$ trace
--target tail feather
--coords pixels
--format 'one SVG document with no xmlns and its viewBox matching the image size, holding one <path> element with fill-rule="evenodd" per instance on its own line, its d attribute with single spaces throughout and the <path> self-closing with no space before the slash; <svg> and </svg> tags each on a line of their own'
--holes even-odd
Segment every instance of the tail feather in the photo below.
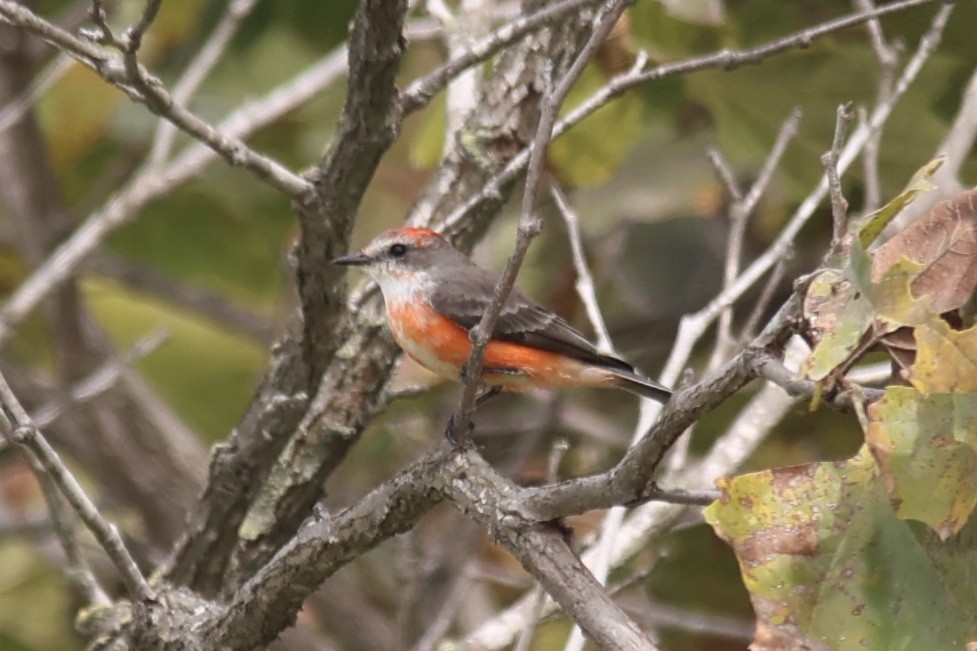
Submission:
<svg viewBox="0 0 977 651">
<path fill-rule="evenodd" d="M 616 378 L 618 387 L 637 395 L 664 403 L 668 401 L 672 395 L 672 391 L 666 387 L 651 379 L 643 376 L 635 372 L 615 368 L 610 370 Z"/>
</svg>

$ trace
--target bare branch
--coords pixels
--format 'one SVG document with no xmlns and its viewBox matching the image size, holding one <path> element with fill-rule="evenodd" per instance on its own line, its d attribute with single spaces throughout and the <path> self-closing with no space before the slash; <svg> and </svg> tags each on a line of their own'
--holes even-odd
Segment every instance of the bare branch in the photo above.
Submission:
<svg viewBox="0 0 977 651">
<path fill-rule="evenodd" d="M 575 286 L 578 294 L 585 307 L 589 320 L 597 338 L 597 349 L 607 354 L 613 354 L 615 350 L 597 300 L 594 280 L 586 261 L 579 224 L 579 220 L 576 214 L 569 205 L 565 196 L 558 185 L 554 183 L 550 188 L 551 194 L 566 225 L 577 279 Z"/>
<path fill-rule="evenodd" d="M 730 209 L 730 226 L 722 286 L 724 290 L 730 287 L 740 272 L 740 261 L 746 227 L 749 218 L 770 181 L 786 150 L 787 146 L 796 134 L 802 113 L 796 108 L 782 125 L 777 137 L 755 181 L 746 195 L 742 196 L 731 175 L 731 171 L 719 152 L 711 153 L 710 159 L 728 188 L 732 201 Z M 706 368 L 711 370 L 717 367 L 728 355 L 734 343 L 731 331 L 733 317 L 732 304 L 719 315 L 716 344 Z"/>
<path fill-rule="evenodd" d="M 70 515 L 66 511 L 57 487 L 36 456 L 29 451 L 25 451 L 25 457 L 41 487 L 50 517 L 50 522 L 64 552 L 67 566 L 67 575 L 79 588 L 85 597 L 87 605 L 105 606 L 111 603 L 110 599 L 95 577 L 82 553 Z"/>
<path fill-rule="evenodd" d="M 474 519 L 493 530 L 501 543 L 512 553 L 599 647 L 614 649 L 653 649 L 657 648 L 612 599 L 568 545 L 561 529 L 549 523 L 535 523 L 526 520 L 525 511 L 513 507 L 517 505 L 508 499 L 515 487 L 496 472 L 472 449 L 461 449 L 452 461 L 458 467 L 450 472 L 456 479 L 444 485 L 448 497 Z"/>
<path fill-rule="evenodd" d="M 903 48 L 900 42 L 890 45 L 886 40 L 879 21 L 874 19 L 865 24 L 872 46 L 880 65 L 880 71 L 876 94 L 876 103 L 886 102 L 891 93 L 898 64 L 899 55 Z M 863 213 L 867 214 L 877 209 L 880 203 L 879 154 L 881 139 L 881 132 L 877 132 L 870 139 L 865 148 L 863 160 L 865 195 L 862 208 Z M 853 0 L 853 4 L 862 11 L 872 10 L 874 6 L 873 0 Z M 859 115 L 863 119 L 863 112 L 860 108 Z"/>
<path fill-rule="evenodd" d="M 188 103 L 193 95 L 224 53 L 243 20 L 248 16 L 256 4 L 256 0 L 229 0 L 225 12 L 207 40 L 187 67 L 182 76 L 175 86 L 173 92 L 174 101 L 180 104 Z M 161 165 L 170 154 L 177 129 L 173 123 L 165 120 L 160 122 L 147 157 L 147 165 L 152 168 Z"/>
<path fill-rule="evenodd" d="M 813 215 L 827 193 L 828 183 L 826 178 L 822 178 L 821 182 L 805 199 L 768 249 L 744 270 L 730 287 L 724 290 L 708 304 L 693 315 L 683 317 L 672 353 L 661 375 L 665 384 L 673 384 L 687 363 L 695 344 L 726 306 L 730 305 L 765 274 L 790 248 L 795 236 Z M 928 31 L 921 39 L 916 53 L 907 64 L 888 103 L 876 106 L 869 121 L 855 130 L 838 157 L 838 173 L 843 173 L 866 144 L 871 133 L 881 128 L 888 119 L 896 103 L 908 88 L 937 44 L 952 10 L 952 5 L 944 5 L 936 14 Z"/>
<path fill-rule="evenodd" d="M 292 172 L 269 157 L 256 152 L 239 140 L 219 131 L 177 103 L 165 90 L 161 81 L 153 76 L 135 61 L 135 53 L 142 35 L 138 29 L 128 33 L 128 48 L 124 56 L 114 55 L 65 31 L 35 15 L 22 5 L 10 0 L 0 0 L 0 19 L 30 32 L 54 45 L 91 69 L 104 79 L 124 92 L 133 100 L 146 105 L 149 109 L 174 123 L 181 129 L 213 149 L 231 165 L 243 167 L 294 199 L 301 201 L 311 189 L 309 182 Z M 137 27 L 147 26 L 151 16 L 148 10 Z M 160 0 L 150 0 L 150 5 L 155 4 Z"/>
<path fill-rule="evenodd" d="M 91 214 L 68 239 L 18 287 L 0 310 L 0 345 L 7 341 L 16 327 L 48 294 L 73 275 L 84 260 L 115 230 L 134 219 L 145 205 L 200 175 L 206 166 L 217 159 L 217 153 L 198 141 L 186 149 L 161 170 L 146 167 L 124 187 L 111 197 L 101 209 Z M 271 91 L 267 96 L 246 104 L 230 115 L 219 125 L 219 129 L 233 137 L 242 138 L 254 133 L 310 99 L 323 88 L 340 79 L 345 70 L 346 47 L 334 51 L 290 81 Z"/>
<path fill-rule="evenodd" d="M 607 84 L 571 111 L 554 126 L 552 138 L 558 137 L 614 98 L 628 90 L 642 84 L 689 72 L 713 68 L 731 69 L 741 65 L 758 62 L 774 54 L 791 49 L 809 47 L 813 41 L 829 34 L 881 16 L 938 1 L 934 0 L 899 0 L 867 12 L 856 13 L 818 25 L 746 50 L 726 50 L 669 64 L 664 64 L 644 71 L 645 58 L 639 57 L 632 69 L 615 77 Z M 480 191 L 444 218 L 443 222 L 447 228 L 456 227 L 478 205 L 499 195 L 502 188 L 514 180 L 523 170 L 529 161 L 530 149 L 525 149 L 511 159 L 504 169 L 489 180 Z M 926 43 L 935 47 L 939 33 L 949 14 L 947 6 L 941 9 L 934 24 L 939 26 L 936 39 L 928 38 Z M 885 106 L 891 107 L 896 101 L 893 97 Z"/>
<path fill-rule="evenodd" d="M 50 401 L 37 409 L 33 415 L 34 425 L 39 429 L 48 426 L 73 407 L 91 400 L 107 391 L 117 384 L 126 368 L 153 352 L 167 340 L 169 335 L 162 331 L 157 331 L 141 339 L 121 355 L 108 361 L 70 389 L 63 399 Z"/>
<path fill-rule="evenodd" d="M 39 467 L 57 487 L 98 541 L 117 569 L 131 596 L 141 602 L 155 599 L 155 591 L 149 586 L 123 542 L 115 526 L 108 523 L 101 515 L 54 450 L 48 443 L 14 395 L 5 378 L 0 374 L 0 408 L 2 412 L 2 426 L 5 436 L 22 447 L 38 461 Z"/>
<path fill-rule="evenodd" d="M 788 249 L 785 253 L 777 262 L 771 271 L 737 339 L 741 342 L 747 342 L 755 336 L 762 318 L 771 305 L 776 292 L 785 276 L 788 262 L 793 256 L 792 249 Z"/>
<path fill-rule="evenodd" d="M 554 4 L 549 4 L 532 14 L 521 16 L 501 27 L 491 34 L 473 44 L 462 54 L 453 58 L 428 75 L 411 83 L 403 92 L 401 98 L 402 109 L 405 115 L 422 108 L 452 79 L 466 69 L 490 57 L 507 45 L 530 32 L 553 22 L 572 10 L 598 3 L 604 0 L 563 0 Z"/>
<path fill-rule="evenodd" d="M 707 158 L 713 168 L 716 175 L 722 183 L 727 193 L 734 203 L 742 200 L 742 193 L 735 175 L 729 164 L 718 149 L 711 147 L 707 151 Z"/>
<path fill-rule="evenodd" d="M 848 102 L 839 106 L 836 112 L 836 124 L 831 149 L 822 156 L 821 161 L 825 169 L 825 175 L 828 185 L 832 211 L 832 247 L 840 247 L 847 229 L 848 218 L 848 203 L 844 196 L 837 167 L 838 159 L 849 127 L 854 115 L 852 102 Z"/>
<path fill-rule="evenodd" d="M 347 562 L 391 536 L 411 528 L 422 515 L 444 499 L 434 484 L 454 453 L 447 444 L 442 445 L 372 491 L 356 504 L 335 514 L 311 517 L 265 566 L 235 592 L 220 620 L 214 623 L 213 638 L 230 648 L 266 643 L 275 638 L 280 630 L 289 624 L 303 601 L 326 578 Z"/>
<path fill-rule="evenodd" d="M 328 151 L 308 175 L 315 191 L 295 206 L 302 232 L 296 250 L 297 272 L 303 319 L 302 351 L 312 391 L 339 344 L 335 335 L 345 305 L 346 279 L 329 261 L 347 251 L 356 212 L 382 156 L 394 141 L 404 118 L 399 106 L 396 80 L 406 45 L 403 34 L 408 0 L 362 0 L 354 16 L 349 39 L 349 76 L 346 100 Z"/>
<path fill-rule="evenodd" d="M 217 152 L 196 141 L 161 170 L 146 167 L 125 187 L 117 192 L 101 210 L 91 215 L 75 233 L 58 248 L 55 261 L 51 259 L 34 271 L 9 299 L 0 312 L 0 345 L 8 339 L 16 325 L 52 290 L 71 276 L 80 264 L 112 232 L 133 219 L 146 204 L 199 176 L 206 166 L 217 159 Z M 218 129 L 234 138 L 244 138 L 263 128 L 309 100 L 324 88 L 338 81 L 346 71 L 345 60 L 348 54 L 346 47 L 340 47 L 289 81 L 269 92 L 266 96 L 244 104 L 220 123 Z M 412 21 L 409 31 L 413 38 L 430 38 L 434 30 L 425 21 Z"/>
<path fill-rule="evenodd" d="M 572 86 L 616 23 L 620 15 L 633 0 L 612 0 L 605 5 L 588 40 L 568 70 L 541 104 L 539 120 L 532 145 L 515 247 L 496 286 L 493 299 L 479 323 L 468 333 L 473 346 L 462 373 L 464 387 L 460 407 L 449 425 L 449 434 L 453 436 L 466 432 L 475 408 L 476 391 L 480 381 L 485 349 L 490 340 L 503 305 L 513 286 L 520 267 L 532 241 L 542 229 L 542 220 L 536 213 L 536 205 L 541 186 L 546 147 L 551 138 L 557 114 Z"/>
<path fill-rule="evenodd" d="M 766 385 L 750 402 L 727 432 L 721 436 L 701 462 L 674 475 L 671 481 L 689 485 L 693 493 L 709 489 L 716 477 L 731 472 L 747 458 L 770 429 L 796 401 L 774 385 Z M 615 568 L 647 547 L 647 541 L 655 535 L 667 531 L 690 507 L 653 500 L 631 511 L 623 521 L 613 540 L 607 563 Z M 559 500 L 566 499 L 565 507 L 574 504 L 572 511 L 577 512 L 594 508 L 606 508 L 609 504 L 597 505 L 585 498 L 576 503 L 574 496 L 598 495 L 611 483 L 610 479 L 619 468 L 620 464 L 606 474 L 572 480 L 551 486 L 528 489 L 512 498 L 512 503 L 527 508 L 542 507 L 542 511 L 534 511 L 539 516 L 552 515 L 549 506 L 556 507 Z M 508 646 L 529 619 L 533 605 L 531 593 L 486 622 L 465 638 L 465 643 L 475 648 L 500 649 Z M 766 336 L 773 336 L 777 329 L 789 325 L 789 317 L 796 304 L 787 306 L 774 321 L 779 322 Z M 708 378 L 698 385 L 683 389 L 678 396 L 696 395 L 705 386 L 717 386 Z M 599 548 L 592 548 L 582 555 L 589 567 L 596 564 L 602 552 Z M 555 604 L 547 599 L 543 608 L 543 615 L 554 612 Z M 744 361 L 753 355 L 754 348 L 750 347 L 737 356 Z M 734 359 L 725 368 L 744 370 Z M 654 485 L 647 488 L 646 496 L 654 494 L 661 489 Z M 758 339 L 755 343 L 762 348 L 769 339 Z M 710 377 L 722 377 L 722 370 Z M 657 424 L 654 434 L 661 433 Z"/>
<path fill-rule="evenodd" d="M 756 361 L 758 374 L 783 389 L 792 396 L 811 398 L 815 396 L 820 396 L 825 399 L 817 382 L 799 376 L 785 367 L 780 361 L 769 356 L 761 358 Z M 844 391 L 827 397 L 826 400 L 831 406 L 840 411 L 852 411 L 855 398 L 851 391 Z M 875 400 L 881 398 L 885 391 L 877 389 L 859 388 L 860 395 L 859 400 Z"/>
</svg>

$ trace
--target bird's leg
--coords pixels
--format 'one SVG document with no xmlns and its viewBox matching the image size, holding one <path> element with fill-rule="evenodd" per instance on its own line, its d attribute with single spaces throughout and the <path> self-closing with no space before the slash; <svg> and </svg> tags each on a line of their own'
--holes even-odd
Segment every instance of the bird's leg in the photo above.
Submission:
<svg viewBox="0 0 977 651">
<path fill-rule="evenodd" d="M 459 438 L 456 431 L 457 425 L 457 414 L 452 414 L 447 423 L 444 434 L 446 439 L 453 445 L 457 446 L 463 445 L 470 440 L 474 430 L 474 423 L 470 421 L 468 423 L 468 435 L 464 438 Z"/>
<path fill-rule="evenodd" d="M 486 402 L 498 395 L 503 391 L 502 386 L 494 386 L 490 387 L 486 387 L 476 396 L 474 404 L 477 409 Z"/>
<path fill-rule="evenodd" d="M 489 400 L 502 392 L 502 387 L 498 386 L 487 387 L 483 384 L 475 398 L 474 405 L 476 409 Z M 452 444 L 457 445 L 460 443 L 456 430 L 457 425 L 456 418 L 457 414 L 453 414 L 448 421 L 445 431 L 445 436 Z M 470 439 L 474 429 L 474 423 L 469 420 L 468 427 L 468 438 Z"/>
</svg>

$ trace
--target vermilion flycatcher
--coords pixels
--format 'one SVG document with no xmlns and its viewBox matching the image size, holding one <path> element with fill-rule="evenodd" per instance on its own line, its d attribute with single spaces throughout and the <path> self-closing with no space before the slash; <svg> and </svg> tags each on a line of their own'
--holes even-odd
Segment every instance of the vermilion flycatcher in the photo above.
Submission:
<svg viewBox="0 0 977 651">
<path fill-rule="evenodd" d="M 456 381 L 472 350 L 468 331 L 479 322 L 492 301 L 497 278 L 477 266 L 439 234 L 431 230 L 405 227 L 383 232 L 358 253 L 334 259 L 335 264 L 362 266 L 378 283 L 384 297 L 388 324 L 395 340 L 410 357 L 434 373 Z M 637 373 L 631 365 L 617 358 L 601 354 L 582 335 L 559 316 L 534 302 L 517 289 L 512 290 L 502 309 L 492 337 L 485 350 L 482 380 L 493 395 L 500 390 L 521 391 L 538 387 L 613 387 L 664 402 L 672 395 L 669 389 Z"/>
</svg>

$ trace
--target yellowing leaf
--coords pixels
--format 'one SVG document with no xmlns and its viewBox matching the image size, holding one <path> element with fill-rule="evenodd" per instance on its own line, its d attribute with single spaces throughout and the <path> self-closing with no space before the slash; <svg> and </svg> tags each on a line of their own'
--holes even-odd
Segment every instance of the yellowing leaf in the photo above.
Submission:
<svg viewBox="0 0 977 651">
<path fill-rule="evenodd" d="M 945 155 L 933 159 L 917 170 L 901 193 L 879 209 L 863 218 L 851 229 L 858 234 L 861 245 L 866 248 L 882 231 L 888 223 L 917 197 L 920 193 L 930 191 L 936 187 L 931 180 L 933 175 L 938 171 L 945 161 Z"/>
<path fill-rule="evenodd" d="M 707 521 L 734 549 L 757 616 L 757 637 L 750 649 L 762 651 L 777 649 L 956 649 L 977 636 L 970 583 L 954 580 L 950 573 L 973 576 L 977 569 L 975 555 L 954 556 L 954 549 L 933 539 L 919 538 L 910 526 L 895 516 L 872 456 L 865 451 L 847 461 L 820 463 L 748 474 L 719 482 L 723 497 L 703 511 Z"/>
<path fill-rule="evenodd" d="M 928 308 L 928 297 L 914 297 L 910 290 L 910 286 L 924 266 L 904 258 L 895 264 L 876 282 L 870 284 L 867 289 L 870 301 L 876 309 L 881 320 L 887 324 L 886 330 L 891 330 L 902 325 L 919 325 L 931 317 L 932 313 Z"/>
<path fill-rule="evenodd" d="M 917 357 L 912 369 L 911 379 L 913 386 L 923 394 L 977 392 L 977 326 L 961 331 L 954 330 L 941 319 L 934 318 L 927 323 L 916 328 Z M 977 428 L 977 422 L 972 426 Z"/>
<path fill-rule="evenodd" d="M 804 312 L 810 322 L 820 333 L 819 341 L 803 366 L 803 372 L 810 379 L 819 380 L 824 378 L 853 352 L 871 323 L 874 313 L 871 304 L 852 282 L 847 279 L 841 271 L 830 269 L 818 275 L 809 286 L 804 303 Z"/>
<path fill-rule="evenodd" d="M 884 398 L 869 408 L 870 421 L 866 433 L 866 441 L 879 466 L 882 478 L 896 514 L 903 519 L 914 519 L 926 523 L 944 540 L 959 531 L 970 517 L 977 502 L 977 394 L 937 394 L 925 396 L 908 387 L 889 387 Z"/>
</svg>

